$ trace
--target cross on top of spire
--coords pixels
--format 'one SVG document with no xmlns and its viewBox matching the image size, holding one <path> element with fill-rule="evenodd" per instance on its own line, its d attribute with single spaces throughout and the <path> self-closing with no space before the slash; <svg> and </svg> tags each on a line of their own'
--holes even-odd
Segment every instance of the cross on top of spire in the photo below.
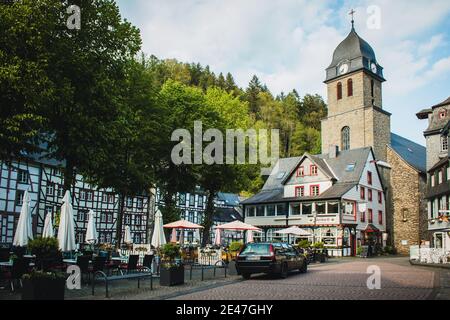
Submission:
<svg viewBox="0 0 450 320">
<path fill-rule="evenodd" d="M 354 17 L 356 12 L 353 8 L 349 13 L 350 16 L 351 14 L 352 19 L 351 21 L 352 25 L 352 29 L 354 29 Z"/>
</svg>

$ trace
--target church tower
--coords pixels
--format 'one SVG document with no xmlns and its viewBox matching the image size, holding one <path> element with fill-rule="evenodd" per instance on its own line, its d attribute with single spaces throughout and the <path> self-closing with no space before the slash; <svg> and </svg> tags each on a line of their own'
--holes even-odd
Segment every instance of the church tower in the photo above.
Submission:
<svg viewBox="0 0 450 320">
<path fill-rule="evenodd" d="M 391 142 L 390 119 L 391 114 L 383 109 L 382 100 L 382 83 L 386 81 L 383 76 L 383 68 L 378 64 L 374 51 L 368 43 L 361 38 L 356 32 L 352 20 L 352 29 L 346 39 L 338 45 L 334 52 L 332 63 L 326 70 L 326 81 L 328 96 L 328 117 L 322 120 L 322 153 L 328 153 L 331 146 L 338 146 L 340 151 L 370 146 L 373 147 L 377 160 L 387 161 L 387 145 Z"/>
</svg>

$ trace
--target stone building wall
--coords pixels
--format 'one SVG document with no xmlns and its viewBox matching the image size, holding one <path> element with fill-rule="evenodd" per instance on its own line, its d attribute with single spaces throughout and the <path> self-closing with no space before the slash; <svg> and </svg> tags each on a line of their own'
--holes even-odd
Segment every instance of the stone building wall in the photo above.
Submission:
<svg viewBox="0 0 450 320">
<path fill-rule="evenodd" d="M 408 255 L 410 245 L 420 245 L 421 240 L 427 239 L 426 230 L 426 210 L 424 198 L 425 184 L 424 177 L 406 162 L 394 151 L 388 147 L 387 150 L 388 162 L 392 167 L 390 175 L 390 186 L 392 201 L 392 242 L 394 246 L 400 254 Z"/>
</svg>

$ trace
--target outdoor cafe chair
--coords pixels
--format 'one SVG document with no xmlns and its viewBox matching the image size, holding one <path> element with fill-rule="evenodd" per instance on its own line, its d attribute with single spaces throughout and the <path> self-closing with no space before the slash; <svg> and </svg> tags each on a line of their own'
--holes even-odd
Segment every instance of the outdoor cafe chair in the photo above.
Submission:
<svg viewBox="0 0 450 320">
<path fill-rule="evenodd" d="M 143 259 L 143 262 L 141 266 L 140 265 L 140 269 L 145 269 L 147 268 L 151 270 L 152 268 L 152 264 L 154 257 L 154 255 L 145 255 Z"/>
<path fill-rule="evenodd" d="M 139 255 L 130 255 L 128 259 L 128 262 L 124 264 L 121 264 L 119 268 L 122 272 L 125 270 L 127 274 L 128 273 L 129 273 L 137 270 L 138 268 Z"/>
<path fill-rule="evenodd" d="M 10 253 L 11 249 L 9 248 L 0 248 L 0 262 L 4 262 L 9 261 Z"/>
<path fill-rule="evenodd" d="M 20 284 L 21 288 L 22 286 L 22 279 L 21 281 L 22 276 L 28 272 L 29 270 L 30 259 L 26 258 L 18 258 L 14 260 L 11 268 L 5 275 L 5 279 L 9 280 L 10 284 L 11 290 L 13 293 L 15 291 L 14 284 L 18 280 Z"/>
<path fill-rule="evenodd" d="M 80 269 L 81 275 L 86 274 L 88 275 L 88 280 L 90 280 L 90 269 L 89 271 L 90 256 L 82 255 L 84 256 L 78 256 L 77 259 L 76 264 Z"/>
</svg>

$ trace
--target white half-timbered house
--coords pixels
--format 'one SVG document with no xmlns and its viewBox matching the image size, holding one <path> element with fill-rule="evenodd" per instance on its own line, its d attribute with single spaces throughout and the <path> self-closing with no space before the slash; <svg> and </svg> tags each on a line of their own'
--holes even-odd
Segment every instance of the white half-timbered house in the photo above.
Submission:
<svg viewBox="0 0 450 320">
<path fill-rule="evenodd" d="M 245 215 L 245 222 L 260 227 L 265 231 L 258 236 L 258 241 L 295 241 L 293 238 L 276 234 L 277 230 L 293 226 L 298 226 L 311 232 L 310 242 L 323 242 L 331 255 L 340 256 L 348 256 L 355 255 L 357 246 L 370 244 L 384 246 L 383 235 L 386 231 L 386 216 L 385 195 L 372 148 L 368 147 L 338 152 L 338 148 L 331 148 L 329 154 L 313 156 L 309 154 L 296 158 L 280 159 L 274 168 L 260 193 L 242 202 Z"/>
<path fill-rule="evenodd" d="M 42 234 L 46 214 L 52 215 L 53 222 L 60 210 L 64 193 L 63 186 L 64 182 L 61 167 L 64 164 L 53 160 L 44 160 L 35 158 L 24 161 L 1 162 L 0 171 L 0 243 L 8 245 L 12 243 L 22 204 L 22 199 L 25 191 L 28 190 L 30 195 L 33 221 L 33 234 L 38 235 Z M 76 237 L 77 243 L 83 244 L 87 226 L 88 212 L 91 208 L 96 214 L 96 223 L 100 243 L 115 243 L 116 235 L 116 225 L 119 209 L 120 197 L 110 189 L 99 189 L 85 182 L 81 175 L 76 175 L 76 181 L 71 191 L 74 214 Z M 130 226 L 134 243 L 146 243 L 150 221 L 149 217 L 152 209 L 149 195 L 144 195 L 125 199 L 124 215 L 122 232 L 124 232 L 126 224 Z"/>
</svg>

